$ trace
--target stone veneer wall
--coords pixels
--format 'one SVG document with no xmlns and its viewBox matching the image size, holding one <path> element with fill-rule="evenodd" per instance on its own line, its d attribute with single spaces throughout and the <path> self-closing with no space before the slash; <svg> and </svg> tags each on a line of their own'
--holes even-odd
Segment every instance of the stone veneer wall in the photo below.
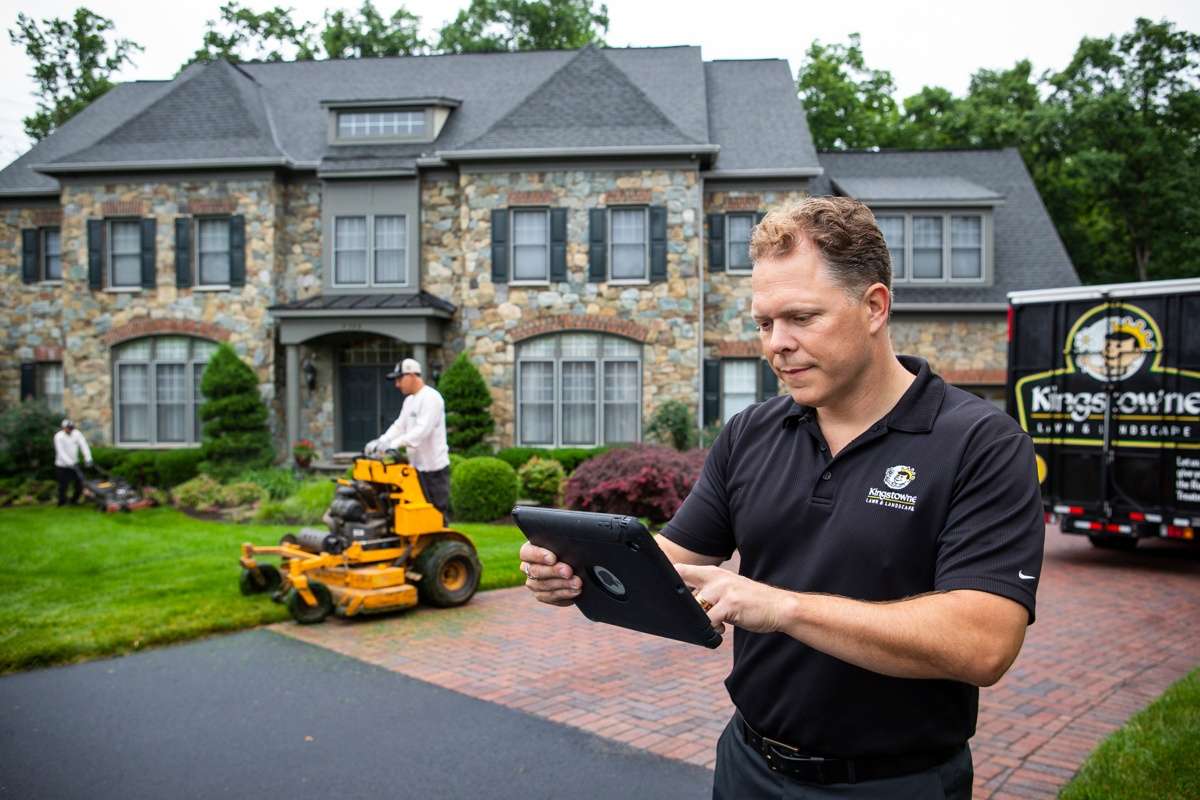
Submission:
<svg viewBox="0 0 1200 800">
<path fill-rule="evenodd" d="M 20 402 L 20 363 L 34 361 L 58 361 L 62 359 L 62 305 L 60 301 L 64 287 L 56 283 L 24 284 L 22 278 L 22 229 L 43 226 L 60 226 L 62 222 L 61 208 L 56 204 L 50 205 L 11 206 L 0 208 L 0 294 L 4 299 L 0 306 L 0 406 L 9 406 Z"/>
<path fill-rule="evenodd" d="M 759 351 L 758 334 L 750 317 L 751 287 L 749 274 L 710 271 L 706 265 L 704 302 L 705 306 L 704 334 L 705 358 L 712 358 L 757 355 Z M 728 190 L 720 189 L 705 192 L 705 214 L 744 212 L 766 212 L 803 199 L 808 196 L 805 191 L 772 189 L 758 190 Z"/>
<path fill-rule="evenodd" d="M 1007 364 L 1007 323 L 1004 313 L 955 317 L 911 314 L 901 312 L 894 314 L 889 324 L 894 348 L 897 353 L 922 357 L 928 360 L 932 369 L 943 376 L 948 382 L 966 385 L 995 385 L 1004 383 Z"/>
<path fill-rule="evenodd" d="M 443 357 L 447 363 L 459 351 L 467 351 L 491 388 L 498 427 L 492 441 L 504 447 L 514 439 L 514 329 L 552 320 L 550 330 L 571 330 L 574 318 L 593 330 L 607 319 L 628 321 L 645 330 L 642 401 L 644 418 L 663 400 L 678 399 L 694 407 L 699 394 L 697 338 L 699 288 L 696 279 L 700 261 L 701 192 L 697 171 L 689 169 L 615 170 L 579 170 L 460 174 L 455 186 L 444 180 L 426 182 L 422 189 L 424 288 L 459 306 Z M 658 205 L 667 207 L 667 280 L 639 285 L 588 283 L 588 209 L 617 204 Z M 491 209 L 523 205 L 568 208 L 567 280 L 539 286 L 495 285 L 491 279 L 490 247 Z"/>
<path fill-rule="evenodd" d="M 277 300 L 275 287 L 279 189 L 271 178 L 228 180 L 181 180 L 162 182 L 64 183 L 61 196 L 63 285 L 50 294 L 61 312 L 57 338 L 63 345 L 64 405 L 94 443 L 113 441 L 112 376 L 111 346 L 149 332 L 209 332 L 208 338 L 225 338 L 258 374 L 262 397 L 271 404 L 274 393 L 273 368 L 274 359 L 273 334 L 266 308 Z M 174 219 L 189 212 L 188 204 L 200 200 L 246 217 L 246 286 L 226 291 L 176 289 Z M 151 217 L 156 219 L 157 288 L 133 291 L 93 291 L 88 288 L 86 220 L 110 216 Z M 275 414 L 271 425 L 281 427 L 281 418 Z"/>
</svg>

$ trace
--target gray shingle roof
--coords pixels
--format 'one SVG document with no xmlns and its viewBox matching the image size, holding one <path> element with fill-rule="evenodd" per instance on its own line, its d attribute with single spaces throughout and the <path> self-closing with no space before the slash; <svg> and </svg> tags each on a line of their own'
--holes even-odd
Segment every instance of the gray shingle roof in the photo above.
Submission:
<svg viewBox="0 0 1200 800">
<path fill-rule="evenodd" d="M 774 169 L 817 170 L 820 166 L 802 105 L 797 97 L 792 76 L 786 60 L 755 60 L 751 61 L 713 61 L 704 64 L 708 99 L 708 121 L 710 140 L 720 144 L 721 150 L 712 169 L 717 172 Z"/>
<path fill-rule="evenodd" d="M 466 150 L 484 150 L 522 148 L 641 146 L 707 143 L 707 130 L 700 141 L 687 136 L 600 49 L 590 46 L 581 50 L 568 62 L 532 91 L 482 135 L 461 147 Z"/>
<path fill-rule="evenodd" d="M 59 189 L 58 181 L 33 170 L 32 165 L 45 163 L 90 145 L 126 121 L 163 95 L 173 83 L 169 81 L 138 81 L 120 84 L 92 103 L 59 128 L 50 136 L 43 139 L 0 172 L 0 195 L 30 193 L 58 194 Z"/>
<path fill-rule="evenodd" d="M 1005 303 L 1008 291 L 1078 285 L 1080 281 L 1019 153 L 1010 147 L 1004 150 L 954 151 L 824 152 L 819 155 L 826 175 L 813 180 L 810 189 L 813 195 L 836 194 L 833 184 L 853 183 L 856 179 L 905 179 L 950 176 L 982 187 L 1003 197 L 1003 202 L 993 210 L 994 250 L 994 284 L 986 287 L 915 287 L 900 285 L 895 288 L 896 303 Z"/>
<path fill-rule="evenodd" d="M 257 160 L 282 162 L 285 156 L 276 145 L 260 86 L 246 74 L 223 60 L 208 65 L 187 70 L 165 94 L 87 147 L 61 156 L 49 163 L 50 168 L 64 171 L 69 165 L 86 164 L 155 162 L 199 162 L 217 160 Z"/>
<path fill-rule="evenodd" d="M 890 176 L 886 177 L 833 177 L 833 186 L 841 193 L 868 203 L 875 202 L 893 203 L 898 202 L 915 202 L 919 203 L 942 202 L 962 203 L 976 201 L 1003 201 L 1003 195 L 958 176 L 928 176 L 904 177 Z"/>
</svg>

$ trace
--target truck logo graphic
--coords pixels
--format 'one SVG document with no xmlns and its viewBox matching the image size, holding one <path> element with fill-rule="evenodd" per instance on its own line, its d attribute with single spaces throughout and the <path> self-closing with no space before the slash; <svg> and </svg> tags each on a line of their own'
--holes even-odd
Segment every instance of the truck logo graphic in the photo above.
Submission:
<svg viewBox="0 0 1200 800">
<path fill-rule="evenodd" d="M 1060 368 L 1028 375 L 1016 381 L 1014 395 L 1019 424 L 1032 436 L 1035 444 L 1062 444 L 1103 447 L 1107 427 L 1112 447 L 1200 449 L 1200 373 L 1163 365 L 1163 334 L 1155 319 L 1140 306 L 1124 302 L 1107 302 L 1088 308 L 1076 320 L 1065 337 Z"/>
</svg>

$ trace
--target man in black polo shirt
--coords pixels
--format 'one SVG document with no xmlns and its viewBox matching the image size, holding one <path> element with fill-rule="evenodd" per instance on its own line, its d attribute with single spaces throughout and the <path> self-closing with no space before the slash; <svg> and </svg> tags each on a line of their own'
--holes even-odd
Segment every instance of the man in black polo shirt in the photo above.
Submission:
<svg viewBox="0 0 1200 800">
<path fill-rule="evenodd" d="M 979 688 L 996 682 L 1014 661 L 1031 621 L 1045 535 L 1032 444 L 1017 424 L 990 404 L 943 382 L 922 359 L 894 355 L 888 332 L 891 272 L 887 246 L 868 208 L 847 198 L 814 198 L 768 215 L 753 233 L 753 313 L 767 357 L 789 394 L 749 407 L 727 423 L 706 461 L 702 476 L 658 541 L 718 627 L 735 626 L 734 665 L 726 684 L 738 711 L 718 744 L 714 797 L 970 798 L 973 772 L 967 742 L 975 730 Z M 569 604 L 580 589 L 580 580 L 551 554 L 527 544 L 521 551 L 530 589 L 544 602 Z M 718 567 L 736 548 L 741 558 L 740 575 Z"/>
</svg>

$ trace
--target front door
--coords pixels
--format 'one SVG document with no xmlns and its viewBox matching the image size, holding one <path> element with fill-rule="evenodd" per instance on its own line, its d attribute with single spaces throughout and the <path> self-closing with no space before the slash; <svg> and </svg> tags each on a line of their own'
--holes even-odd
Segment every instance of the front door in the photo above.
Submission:
<svg viewBox="0 0 1200 800">
<path fill-rule="evenodd" d="M 411 356 L 411 347 L 406 344 L 375 337 L 369 337 L 344 346 L 338 354 L 339 385 L 340 448 L 344 451 L 359 452 L 367 442 L 379 437 L 399 416 L 404 397 L 391 380 L 385 377 L 402 358 Z"/>
</svg>

